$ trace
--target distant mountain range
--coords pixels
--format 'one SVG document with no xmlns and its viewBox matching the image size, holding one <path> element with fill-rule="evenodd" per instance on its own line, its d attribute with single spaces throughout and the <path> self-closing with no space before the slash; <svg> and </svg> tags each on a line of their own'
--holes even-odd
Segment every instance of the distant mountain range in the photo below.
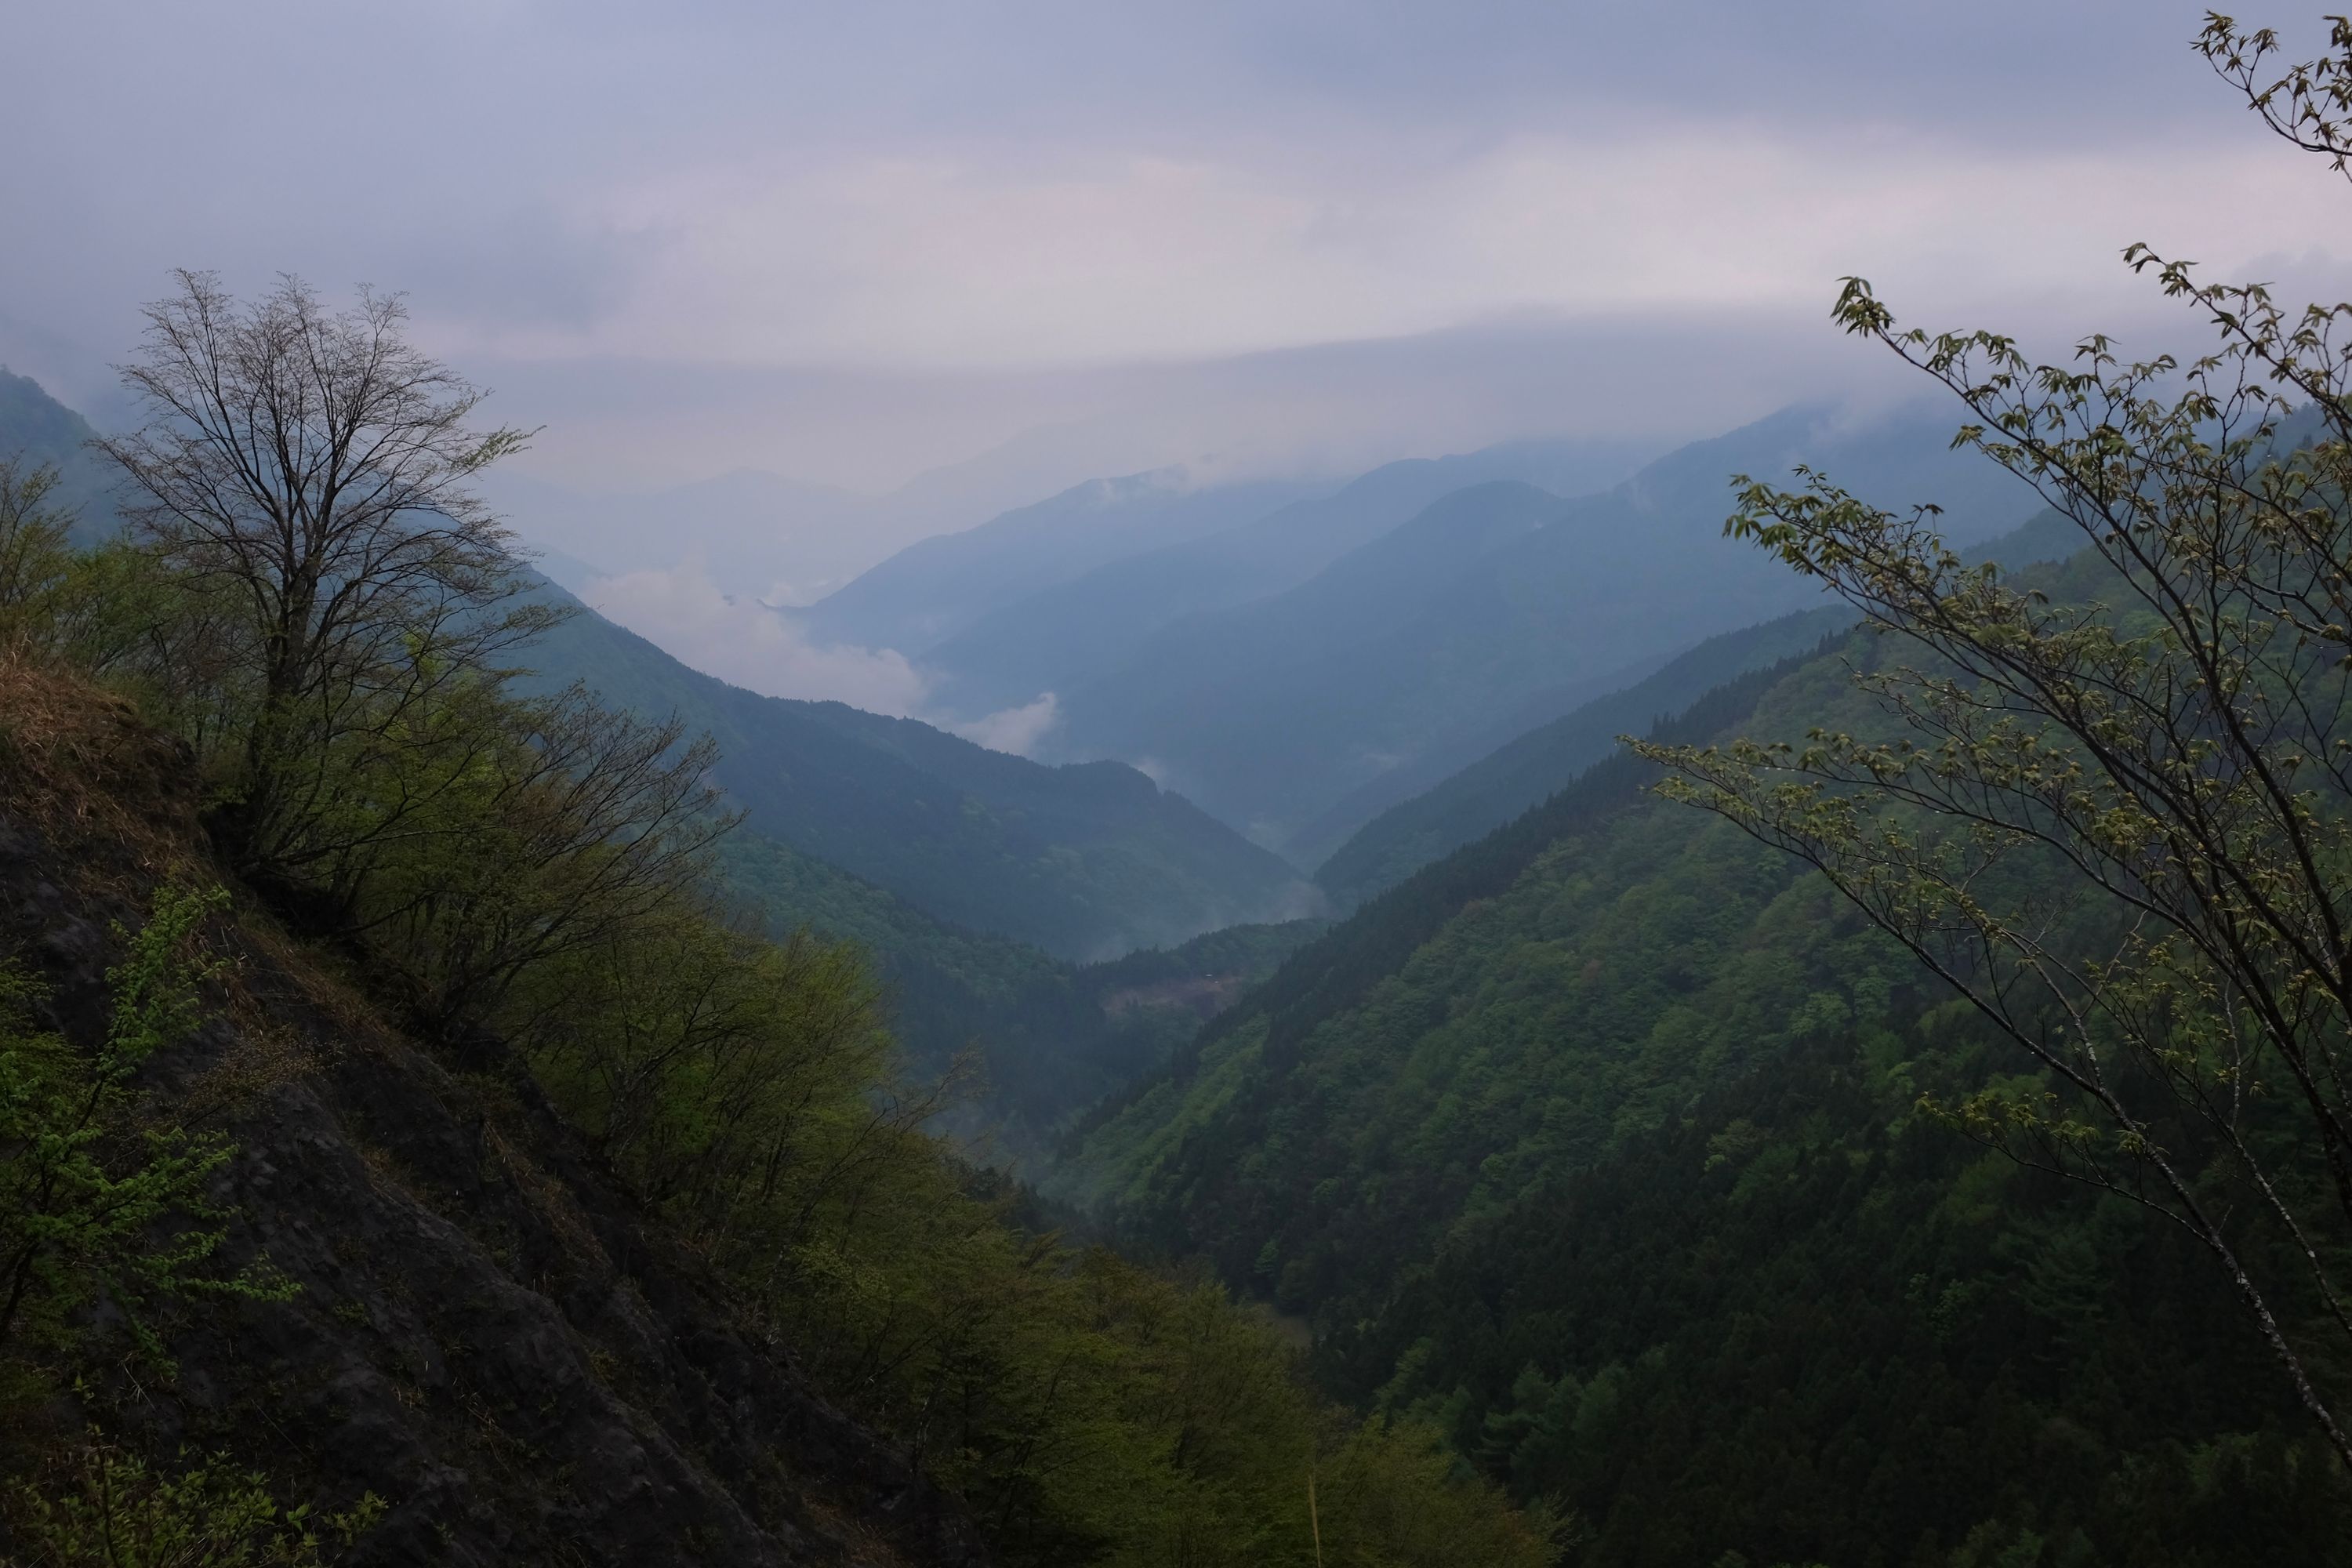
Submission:
<svg viewBox="0 0 2352 1568">
<path fill-rule="evenodd" d="M 1521 442 L 1461 456 L 1390 463 L 1329 492 L 1302 499 L 1214 533 L 1111 560 L 976 616 L 963 629 L 917 650 L 939 710 L 965 720 L 1028 702 L 1049 691 L 1066 696 L 1146 656 L 1155 635 L 1184 617 L 1258 601 L 1297 586 L 1348 553 L 1385 536 L 1437 499 L 1467 486 L 1505 479 L 1578 491 L 1612 483 L 1637 465 L 1641 449 L 1624 442 Z"/>
<path fill-rule="evenodd" d="M 1224 531 L 1331 487 L 1305 480 L 1262 479 L 1235 483 L 1203 482 L 1181 467 L 1119 478 L 1089 480 L 1040 502 L 1001 514 L 975 528 L 926 539 L 900 552 L 796 617 L 818 640 L 919 654 L 1004 605 L 1075 579 L 1104 563 Z"/>
<path fill-rule="evenodd" d="M 1890 507 L 1936 500 L 1948 535 L 1962 544 L 2013 523 L 2020 500 L 1995 467 L 1948 450 L 1948 419 L 1903 409 L 1864 420 L 1821 405 L 1792 407 L 1717 438 L 1690 444 L 1626 476 L 1633 450 L 1622 443 L 1532 442 L 1386 465 L 1339 487 L 1169 469 L 1096 480 L 905 549 L 792 618 L 811 643 L 894 648 L 917 659 L 924 715 L 994 736 L 980 721 L 1050 698 L 1015 740 L 1041 762 L 1128 763 L 1105 773 L 1068 773 L 1041 796 L 1023 771 L 932 727 L 727 689 L 601 632 L 551 646 L 550 667 L 587 670 L 637 707 L 679 706 L 721 736 L 740 791 L 797 814 L 775 837 L 906 896 L 936 916 L 1078 956 L 1188 937 L 1215 922 L 1296 911 L 1296 879 L 1180 819 L 1192 803 L 1300 871 L 1319 865 L 1367 823 L 1520 736 L 1645 679 L 1705 639 L 1807 608 L 1811 591 L 1766 555 L 1720 537 L 1732 474 L 1781 475 L 1804 461 Z M 578 504 L 546 573 L 572 586 L 709 534 L 728 536 L 740 571 L 779 506 L 817 521 L 856 499 L 739 475 L 664 494 L 679 517 Z M 892 832 L 863 775 L 877 760 L 984 805 L 971 830 L 939 827 L 941 795 Z M 81 475 L 79 421 L 13 377 L 14 421 Z M 1136 769 L 1182 796 L 1110 829 L 1112 795 L 1144 789 Z M 861 760 L 855 769 L 785 768 L 784 754 L 803 746 Z M 1094 858 L 1084 870 L 1043 858 L 1047 846 Z"/>
<path fill-rule="evenodd" d="M 1666 456 L 1603 492 L 1573 500 L 1499 473 L 1528 449 L 1382 468 L 1339 491 L 1197 542 L 1116 562 L 992 613 L 923 656 L 950 710 L 1020 702 L 1054 690 L 1059 720 L 1038 755 L 1127 759 L 1299 864 L 1310 864 L 1389 802 L 1378 782 L 1400 771 L 1422 785 L 1471 762 L 1513 734 L 1641 678 L 1668 657 L 1711 636 L 1809 606 L 1815 592 L 1763 553 L 1720 536 L 1735 472 L 1780 476 L 1808 461 L 1889 506 L 1935 500 L 1955 542 L 1980 539 L 2019 521 L 2016 486 L 1993 465 L 1948 450 L 1948 419 L 1911 411 L 1858 422 L 1825 407 L 1797 407 Z"/>
</svg>

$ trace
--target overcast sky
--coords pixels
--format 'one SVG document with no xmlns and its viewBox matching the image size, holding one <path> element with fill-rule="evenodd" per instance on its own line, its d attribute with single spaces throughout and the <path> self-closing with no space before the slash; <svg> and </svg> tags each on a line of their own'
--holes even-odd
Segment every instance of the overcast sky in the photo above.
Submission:
<svg viewBox="0 0 2352 1568">
<path fill-rule="evenodd" d="M 408 291 L 428 343 L 500 391 L 502 414 L 551 427 L 529 464 L 584 484 L 684 479 L 746 465 L 874 490 L 1040 427 L 1092 428 L 1066 460 L 1139 467 L 1239 444 L 1356 456 L 1572 427 L 1700 426 L 1866 370 L 1822 319 L 1838 274 L 1859 270 L 1922 319 L 2090 326 L 2136 319 L 2143 305 L 2114 258 L 2135 237 L 2225 265 L 2329 272 L 2343 209 L 2322 172 L 2270 147 L 2187 47 L 2200 8 L 2171 0 L 1504 3 L 1074 0 L 1068 4 L 599 4 L 593 0 L 157 0 L 12 6 L 0 63 L 0 356 L 88 404 L 169 266 L 215 267 L 240 288 L 288 268 L 334 292 L 360 279 Z M 1402 339 L 1399 353 L 1285 353 Z"/>
</svg>

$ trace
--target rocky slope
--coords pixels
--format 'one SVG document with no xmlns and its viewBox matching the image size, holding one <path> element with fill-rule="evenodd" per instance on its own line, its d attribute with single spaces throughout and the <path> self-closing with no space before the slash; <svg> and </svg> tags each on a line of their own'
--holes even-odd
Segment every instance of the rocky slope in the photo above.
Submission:
<svg viewBox="0 0 2352 1568">
<path fill-rule="evenodd" d="M 360 1564 L 980 1563 L 987 1560 L 960 1508 L 811 1389 L 789 1351 L 742 1329 L 719 1282 L 672 1243 L 579 1146 L 498 1040 L 480 1037 L 430 1050 L 392 1028 L 320 958 L 243 895 L 206 938 L 229 965 L 209 998 L 212 1020 L 147 1067 L 160 1113 L 224 1130 L 239 1149 L 215 1195 L 235 1212 L 226 1248 L 232 1264 L 264 1256 L 299 1288 L 283 1303 L 200 1300 L 158 1321 L 176 1372 L 114 1357 L 89 1358 L 79 1389 L 4 1441 L 58 1446 L 92 1422 L 152 1457 L 220 1452 L 268 1477 L 280 1496 L 337 1510 L 373 1492 L 389 1510 L 345 1561 Z M 47 1023 L 85 1048 L 106 1026 L 106 971 L 157 886 L 218 883 L 197 830 L 185 756 L 99 694 L 0 665 L 0 951 L 47 986 Z"/>
</svg>

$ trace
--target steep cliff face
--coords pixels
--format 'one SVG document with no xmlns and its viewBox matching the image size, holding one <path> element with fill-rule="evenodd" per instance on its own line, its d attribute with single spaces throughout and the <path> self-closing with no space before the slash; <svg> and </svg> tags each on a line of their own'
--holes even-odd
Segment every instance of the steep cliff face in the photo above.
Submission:
<svg viewBox="0 0 2352 1568">
<path fill-rule="evenodd" d="M 986 1560 L 960 1508 L 811 1389 L 784 1347 L 741 1325 L 719 1281 L 667 1238 L 579 1145 L 496 1039 L 431 1052 L 391 1028 L 314 952 L 249 907 L 215 921 L 205 939 L 229 965 L 208 995 L 210 1022 L 145 1069 L 159 1111 L 223 1130 L 238 1146 L 214 1195 L 235 1213 L 225 1250 L 232 1266 L 265 1255 L 299 1288 L 284 1302 L 202 1300 L 171 1308 L 157 1322 L 175 1371 L 118 1356 L 94 1358 L 16 1442 L 60 1444 L 91 1422 L 154 1458 L 219 1451 L 268 1476 L 282 1497 L 340 1509 L 372 1492 L 389 1509 L 346 1560 L 357 1563 L 981 1563 Z M 218 883 L 199 836 L 185 757 L 99 694 L 0 666 L 0 950 L 46 985 L 46 1024 L 85 1048 L 105 1026 L 108 968 L 157 886 Z"/>
</svg>

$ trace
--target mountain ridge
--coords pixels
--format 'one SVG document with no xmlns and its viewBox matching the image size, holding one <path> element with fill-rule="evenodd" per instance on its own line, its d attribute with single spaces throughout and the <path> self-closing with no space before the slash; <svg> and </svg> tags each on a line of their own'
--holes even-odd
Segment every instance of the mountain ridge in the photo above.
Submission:
<svg viewBox="0 0 2352 1568">
<path fill-rule="evenodd" d="M 1521 442 L 1444 458 L 1403 459 L 1381 466 L 1318 498 L 1304 500 L 1215 534 L 1115 560 L 982 616 L 963 630 L 929 648 L 921 661 L 941 709 L 967 719 L 1034 700 L 1045 691 L 1066 694 L 1092 675 L 1130 662 L 1152 636 L 1179 618 L 1266 597 L 1303 582 L 1352 549 L 1383 536 L 1447 493 L 1486 480 L 1536 474 L 1559 484 L 1621 472 L 1633 462 L 1626 448 L 1567 442 Z"/>
<path fill-rule="evenodd" d="M 1210 812 L 1247 827 L 1255 839 L 1296 853 L 1293 838 L 1332 809 L 1382 772 L 1412 763 L 1437 744 L 1461 744 L 1538 699 L 1571 705 L 1600 695 L 1703 637 L 1808 606 L 1820 591 L 1762 553 L 1721 536 L 1730 475 L 1818 460 L 1862 493 L 1943 500 L 1950 536 L 1967 543 L 2016 524 L 2015 485 L 1996 464 L 1951 451 L 1948 425 L 1912 405 L 1853 422 L 1820 405 L 1797 405 L 1718 437 L 1685 445 L 1612 489 L 1582 498 L 1552 498 L 1535 527 L 1474 527 L 1475 505 L 1525 506 L 1524 494 L 1456 489 L 1279 594 L 1168 622 L 1094 681 L 1062 694 L 1049 754 L 1140 758 Z M 1453 533 L 1460 558 L 1433 570 L 1425 546 Z"/>
<path fill-rule="evenodd" d="M 916 657 L 1003 605 L 1072 579 L 1111 560 L 1186 542 L 1277 510 L 1328 488 L 1309 480 L 1260 479 L 1220 484 L 1198 482 L 1188 468 L 1179 466 L 1131 475 L 1089 479 L 1046 499 L 998 514 L 971 529 L 930 537 L 910 544 L 794 616 L 820 641 L 898 649 Z"/>
<path fill-rule="evenodd" d="M 759 831 L 896 894 L 940 921 L 1022 940 L 1065 958 L 1083 960 L 1178 942 L 1216 927 L 1312 913 L 1319 899 L 1294 868 L 1124 763 L 1049 765 L 988 749 L 916 721 L 869 714 L 843 704 L 764 697 L 691 669 L 636 635 L 582 608 L 529 650 L 541 689 L 582 682 L 611 702 L 655 720 L 674 716 L 719 743 L 713 777 Z M 576 604 L 549 583 L 538 590 L 552 603 Z"/>
</svg>

